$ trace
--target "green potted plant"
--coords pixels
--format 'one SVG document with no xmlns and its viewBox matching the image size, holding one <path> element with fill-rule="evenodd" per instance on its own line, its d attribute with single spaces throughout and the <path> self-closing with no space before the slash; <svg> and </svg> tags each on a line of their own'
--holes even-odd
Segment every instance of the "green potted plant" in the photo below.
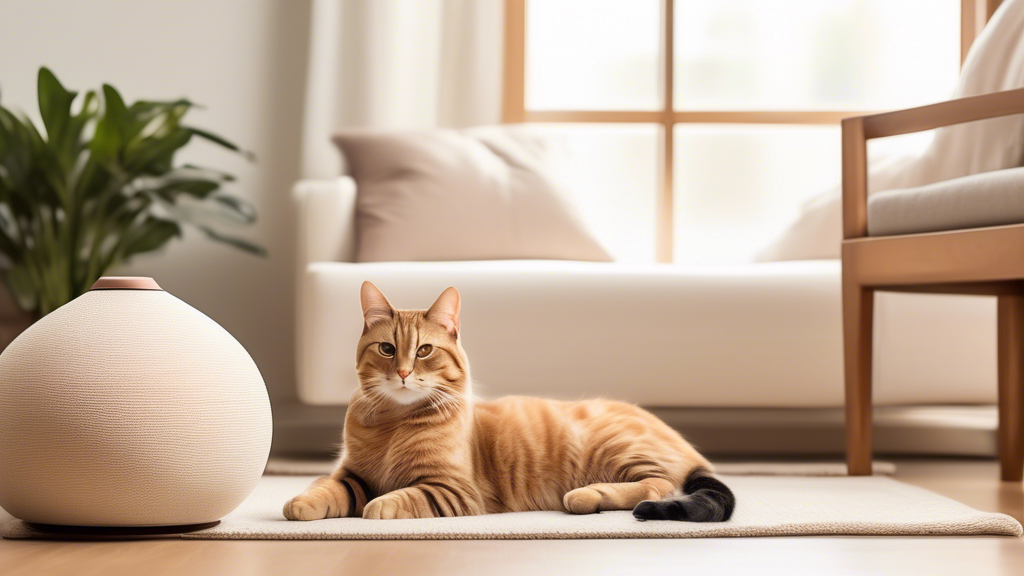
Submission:
<svg viewBox="0 0 1024 576">
<path fill-rule="evenodd" d="M 252 155 L 221 137 L 183 123 L 185 116 L 196 106 L 188 100 L 126 102 L 110 84 L 82 95 L 66 90 L 50 70 L 41 67 L 38 76 L 38 100 L 43 129 L 37 128 L 29 118 L 0 106 L 0 276 L 17 305 L 32 317 L 44 315 L 85 292 L 99 276 L 139 254 L 157 250 L 174 238 L 181 238 L 183 227 L 190 226 L 212 239 L 258 255 L 263 253 L 262 247 L 220 231 L 223 223 L 252 224 L 256 211 L 240 198 L 222 193 L 223 185 L 235 179 L 224 171 L 175 162 L 175 155 L 197 137 L 252 159 Z"/>
</svg>

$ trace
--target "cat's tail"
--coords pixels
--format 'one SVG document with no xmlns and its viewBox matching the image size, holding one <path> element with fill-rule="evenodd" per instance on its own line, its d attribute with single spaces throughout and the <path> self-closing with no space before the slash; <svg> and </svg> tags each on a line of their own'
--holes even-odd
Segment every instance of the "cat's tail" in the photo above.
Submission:
<svg viewBox="0 0 1024 576">
<path fill-rule="evenodd" d="M 729 520 L 735 507 L 735 497 L 729 488 L 704 468 L 696 468 L 687 477 L 683 484 L 681 496 L 674 496 L 660 500 L 640 502 L 633 510 L 634 517 L 641 521 L 650 520 L 671 520 L 697 522 L 721 522 Z"/>
</svg>

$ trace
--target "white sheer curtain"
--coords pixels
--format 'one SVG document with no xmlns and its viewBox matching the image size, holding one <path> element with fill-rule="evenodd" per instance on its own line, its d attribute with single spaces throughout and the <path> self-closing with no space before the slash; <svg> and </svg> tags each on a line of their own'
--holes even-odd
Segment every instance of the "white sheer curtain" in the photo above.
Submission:
<svg viewBox="0 0 1024 576">
<path fill-rule="evenodd" d="M 459 127 L 496 123 L 500 120 L 503 22 L 503 0 L 313 0 L 303 136 L 303 177 L 322 178 L 337 175 L 341 168 L 340 157 L 329 139 L 339 128 L 375 126 L 401 128 Z"/>
</svg>

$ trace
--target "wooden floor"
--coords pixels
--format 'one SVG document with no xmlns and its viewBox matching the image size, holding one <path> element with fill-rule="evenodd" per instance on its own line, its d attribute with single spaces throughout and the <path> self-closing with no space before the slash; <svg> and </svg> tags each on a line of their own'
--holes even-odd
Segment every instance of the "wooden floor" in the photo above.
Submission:
<svg viewBox="0 0 1024 576">
<path fill-rule="evenodd" d="M 803 574 L 889 574 L 1024 575 L 1024 539 L 988 537 L 901 537 L 805 537 L 668 540 L 491 541 L 393 541 L 371 542 L 317 541 L 200 541 L 161 540 L 130 542 L 76 542 L 0 541 L 0 575 L 38 575 L 72 573 L 79 575 L 144 575 L 183 574 L 189 576 L 209 574 L 371 574 L 516 575 L 539 576 L 543 574 L 755 574 L 759 576 Z M 939 492 L 979 509 L 1002 512 L 1024 519 L 1024 485 L 999 483 L 996 461 L 966 460 L 898 460 L 898 479 Z"/>
</svg>

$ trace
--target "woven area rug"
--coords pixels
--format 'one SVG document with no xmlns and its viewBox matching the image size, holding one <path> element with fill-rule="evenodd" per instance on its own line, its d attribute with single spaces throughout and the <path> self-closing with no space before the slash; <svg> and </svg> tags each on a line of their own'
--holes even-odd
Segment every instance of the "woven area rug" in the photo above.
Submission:
<svg viewBox="0 0 1024 576">
<path fill-rule="evenodd" d="M 802 465 L 804 475 L 781 475 L 777 467 L 772 475 L 722 475 L 722 480 L 732 488 L 737 498 L 737 509 L 730 522 L 709 524 L 663 521 L 638 522 L 626 511 L 577 516 L 559 512 L 532 512 L 457 518 L 370 521 L 361 519 L 333 519 L 308 522 L 288 522 L 280 515 L 283 503 L 306 487 L 315 476 L 263 476 L 254 493 L 236 510 L 215 527 L 182 535 L 184 539 L 345 539 L 557 539 L 745 537 L 832 535 L 987 535 L 1022 536 L 1022 527 L 1014 518 L 1002 514 L 982 512 L 932 492 L 882 476 L 854 477 L 822 475 L 824 468 Z M 9 538 L 54 538 L 17 520 L 3 525 L 3 536 Z"/>
</svg>

